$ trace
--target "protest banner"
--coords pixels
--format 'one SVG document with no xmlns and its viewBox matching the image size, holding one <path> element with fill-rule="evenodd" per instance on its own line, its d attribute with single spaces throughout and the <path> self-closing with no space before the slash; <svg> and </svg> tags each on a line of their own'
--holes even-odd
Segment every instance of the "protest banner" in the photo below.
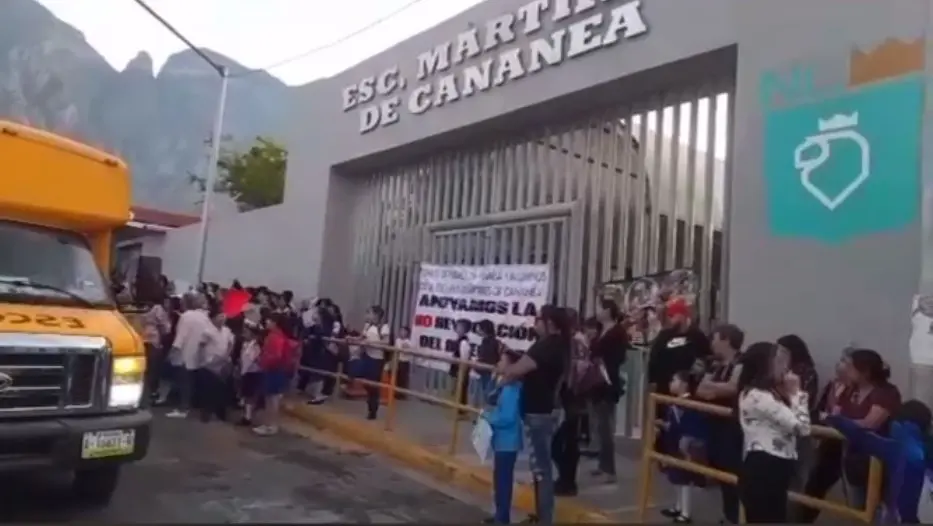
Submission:
<svg viewBox="0 0 933 526">
<path fill-rule="evenodd" d="M 550 269 L 548 265 L 494 265 L 468 266 L 421 264 L 412 329 L 412 339 L 420 350 L 450 356 L 455 353 L 458 343 L 455 327 L 457 320 L 467 320 L 474 325 L 468 337 L 475 348 L 481 339 L 476 332 L 476 324 L 485 319 L 492 321 L 496 329 L 496 335 L 503 344 L 514 350 L 526 350 L 534 340 L 534 322 L 540 308 L 549 301 Z M 446 370 L 449 366 L 444 362 L 428 361 L 423 365 Z"/>
<path fill-rule="evenodd" d="M 664 305 L 673 298 L 683 298 L 691 307 L 695 307 L 699 283 L 696 275 L 691 269 L 677 269 L 669 271 L 657 273 L 631 279 L 613 280 L 602 284 L 597 292 L 598 299 L 609 299 L 617 303 L 623 313 L 630 322 L 629 334 L 634 345 L 650 345 L 664 324 Z"/>
</svg>

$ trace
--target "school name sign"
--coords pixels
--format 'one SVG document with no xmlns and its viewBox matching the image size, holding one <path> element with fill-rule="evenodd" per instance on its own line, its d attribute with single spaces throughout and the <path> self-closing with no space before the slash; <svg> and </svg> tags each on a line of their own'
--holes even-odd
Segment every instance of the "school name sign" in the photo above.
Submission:
<svg viewBox="0 0 933 526">
<path fill-rule="evenodd" d="M 342 91 L 342 107 L 344 112 L 357 111 L 359 118 L 359 128 L 361 135 L 399 122 L 403 114 L 422 115 L 435 108 L 442 107 L 530 76 L 542 70 L 639 36 L 647 33 L 648 27 L 642 14 L 642 0 L 532 0 L 515 11 L 501 15 L 482 24 L 471 28 L 417 56 L 414 80 L 405 77 L 397 65 L 345 87 Z M 548 34 L 541 34 L 546 25 L 555 28 Z M 515 42 L 520 38 L 531 38 L 520 45 Z M 601 8 L 606 4 L 618 4 L 608 10 Z"/>
</svg>

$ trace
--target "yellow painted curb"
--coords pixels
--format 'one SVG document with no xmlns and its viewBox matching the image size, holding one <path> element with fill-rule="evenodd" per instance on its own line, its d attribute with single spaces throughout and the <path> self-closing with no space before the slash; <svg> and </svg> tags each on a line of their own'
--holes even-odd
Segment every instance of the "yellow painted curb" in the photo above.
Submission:
<svg viewBox="0 0 933 526">
<path fill-rule="evenodd" d="M 321 407 L 287 401 L 283 405 L 285 412 L 315 427 L 326 430 L 347 440 L 353 441 L 369 449 L 387 455 L 400 461 L 410 467 L 429 474 L 446 482 L 450 482 L 465 489 L 486 495 L 491 494 L 493 484 L 491 470 L 476 466 L 471 466 L 446 456 L 435 453 L 396 433 L 386 431 L 381 427 L 368 422 L 340 415 Z M 556 500 L 555 512 L 557 523 L 609 523 L 613 521 L 601 512 L 595 511 L 572 498 L 561 497 Z M 528 513 L 534 512 L 534 501 L 533 488 L 527 484 L 517 482 L 513 496 L 513 503 L 516 508 Z"/>
</svg>

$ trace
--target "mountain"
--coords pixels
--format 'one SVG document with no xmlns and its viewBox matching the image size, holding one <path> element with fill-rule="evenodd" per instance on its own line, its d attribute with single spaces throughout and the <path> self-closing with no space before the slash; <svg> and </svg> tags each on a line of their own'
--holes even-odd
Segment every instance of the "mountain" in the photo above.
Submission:
<svg viewBox="0 0 933 526">
<path fill-rule="evenodd" d="M 134 200 L 139 204 L 176 211 L 190 211 L 199 198 L 189 181 L 189 173 L 203 174 L 207 160 L 207 146 L 216 113 L 220 84 L 218 74 L 190 49 L 171 56 L 157 73 L 150 55 L 141 52 L 121 72 L 110 66 L 77 29 L 62 21 L 34 0 L 0 0 L 0 118 L 19 120 L 97 145 L 122 156 L 133 170 Z M 229 82 L 223 135 L 235 144 L 250 141 L 257 135 L 280 136 L 292 89 L 263 70 Z M 218 53 L 204 50 L 213 60 L 228 67 L 233 77 L 249 69 Z"/>
</svg>

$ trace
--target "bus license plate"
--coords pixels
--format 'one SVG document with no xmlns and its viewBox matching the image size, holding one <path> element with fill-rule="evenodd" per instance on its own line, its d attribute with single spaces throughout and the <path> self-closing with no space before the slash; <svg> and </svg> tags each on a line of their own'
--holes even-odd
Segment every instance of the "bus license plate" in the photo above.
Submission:
<svg viewBox="0 0 933 526">
<path fill-rule="evenodd" d="M 82 444 L 82 459 L 93 459 L 127 455 L 132 454 L 135 446 L 135 430 L 108 430 L 104 431 L 84 432 Z"/>
</svg>

